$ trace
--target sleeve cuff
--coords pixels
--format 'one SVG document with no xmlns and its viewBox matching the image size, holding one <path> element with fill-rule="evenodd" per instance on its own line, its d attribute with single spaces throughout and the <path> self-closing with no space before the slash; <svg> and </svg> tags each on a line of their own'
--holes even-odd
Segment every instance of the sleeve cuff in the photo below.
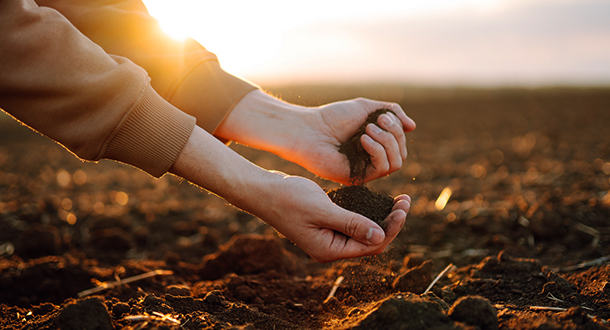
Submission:
<svg viewBox="0 0 610 330">
<path fill-rule="evenodd" d="M 155 177 L 160 177 L 169 170 L 186 144 L 193 130 L 195 123 L 195 119 L 168 103 L 155 92 L 149 83 L 145 88 L 139 101 L 126 115 L 111 135 L 107 138 L 106 147 L 102 151 L 97 159 L 104 158 L 115 160 L 132 165 L 141 169 Z"/>
<path fill-rule="evenodd" d="M 186 77 L 169 98 L 169 102 L 181 110 L 195 117 L 196 119 L 196 124 L 213 135 L 216 129 L 233 108 L 247 93 L 259 87 L 236 77 L 222 70 L 218 62 L 214 61 L 204 61 L 196 67 Z"/>
</svg>

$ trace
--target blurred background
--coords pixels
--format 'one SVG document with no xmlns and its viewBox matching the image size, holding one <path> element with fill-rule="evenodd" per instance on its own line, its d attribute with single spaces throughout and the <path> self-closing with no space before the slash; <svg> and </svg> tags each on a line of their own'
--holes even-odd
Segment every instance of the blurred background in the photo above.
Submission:
<svg viewBox="0 0 610 330">
<path fill-rule="evenodd" d="M 197 40 L 209 50 L 217 54 L 224 69 L 261 85 L 303 83 L 369 83 L 373 82 L 441 86 L 469 85 L 474 86 L 610 85 L 610 2 L 606 0 L 429 0 L 330 1 L 314 0 L 292 3 L 276 0 L 254 1 L 144 0 L 150 13 L 159 19 L 165 31 L 177 38 L 189 36 Z"/>
</svg>

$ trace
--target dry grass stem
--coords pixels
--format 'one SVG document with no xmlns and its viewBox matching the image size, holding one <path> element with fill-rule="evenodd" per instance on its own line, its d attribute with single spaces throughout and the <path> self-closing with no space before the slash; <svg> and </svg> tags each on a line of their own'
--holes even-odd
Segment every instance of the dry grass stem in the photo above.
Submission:
<svg viewBox="0 0 610 330">
<path fill-rule="evenodd" d="M 549 292 L 547 296 L 547 298 L 555 301 L 563 303 L 564 301 L 558 298 L 557 298 Z"/>
<path fill-rule="evenodd" d="M 530 309 L 534 310 L 551 311 L 565 311 L 568 309 L 559 307 L 540 306 L 530 306 Z"/>
<path fill-rule="evenodd" d="M 336 291 L 344 279 L 344 277 L 343 276 L 339 276 L 336 280 L 330 292 L 325 301 L 335 296 Z"/>
<path fill-rule="evenodd" d="M 455 267 L 453 264 L 449 264 L 432 282 L 423 293 L 424 294 L 428 293 L 437 281 L 441 278 L 448 272 Z"/>
<path fill-rule="evenodd" d="M 95 293 L 117 286 L 148 278 L 160 275 L 166 276 L 167 275 L 172 275 L 174 271 L 164 270 L 154 270 L 156 271 L 151 271 L 143 274 L 137 275 L 117 281 L 113 282 L 103 282 L 97 287 L 79 292 L 77 296 L 82 297 Z"/>
<path fill-rule="evenodd" d="M 157 312 L 153 312 L 152 315 L 145 314 L 143 315 L 130 315 L 123 318 L 123 320 L 129 321 L 133 321 L 138 322 L 138 321 L 155 322 L 166 322 L 178 325 L 180 325 L 180 321 L 174 318 L 169 315 L 165 315 L 161 313 Z"/>
<path fill-rule="evenodd" d="M 565 272 L 567 272 L 584 268 L 588 268 L 587 267 L 600 265 L 608 261 L 610 261 L 610 256 L 605 256 L 593 260 L 584 262 L 576 265 L 564 267 L 560 269 L 560 271 Z"/>
</svg>

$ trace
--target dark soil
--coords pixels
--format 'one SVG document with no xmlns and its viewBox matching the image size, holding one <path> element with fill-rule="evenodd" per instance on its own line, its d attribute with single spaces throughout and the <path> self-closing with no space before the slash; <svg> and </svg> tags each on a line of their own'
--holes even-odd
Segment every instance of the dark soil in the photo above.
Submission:
<svg viewBox="0 0 610 330">
<path fill-rule="evenodd" d="M 393 199 L 390 195 L 370 191 L 367 187 L 359 185 L 354 186 L 348 186 L 334 189 L 327 192 L 327 194 L 334 203 L 343 208 L 362 215 L 372 220 L 380 225 L 385 230 L 387 226 L 385 220 L 392 210 L 393 206 Z"/>
<path fill-rule="evenodd" d="M 379 109 L 369 115 L 364 123 L 359 128 L 357 132 L 348 140 L 339 146 L 339 152 L 345 155 L 348 159 L 350 166 L 350 177 L 355 185 L 363 185 L 368 166 L 371 166 L 371 159 L 369 154 L 363 148 L 360 140 L 365 131 L 367 125 L 372 123 L 378 126 L 377 121 L 379 116 L 390 111 L 389 109 Z"/>
<path fill-rule="evenodd" d="M 337 188 L 327 192 L 328 195 L 333 202 L 343 208 L 362 215 L 372 220 L 377 223 L 385 230 L 387 226 L 385 219 L 391 212 L 393 205 L 393 198 L 388 195 L 372 191 L 363 185 L 368 167 L 372 164 L 370 156 L 363 148 L 360 140 L 368 124 L 373 123 L 377 125 L 377 121 L 379 116 L 390 111 L 389 109 L 379 109 L 369 115 L 364 123 L 360 126 L 358 130 L 350 139 L 339 146 L 339 152 L 345 155 L 348 159 L 350 166 L 350 170 L 351 186 Z"/>
<path fill-rule="evenodd" d="M 168 175 L 156 181 L 138 170 L 113 162 L 82 163 L 60 147 L 7 119 L 0 118 L 0 329 L 472 329 L 610 329 L 610 89 L 514 89 L 488 90 L 403 88 L 398 86 L 335 87 L 270 89 L 287 101 L 313 100 L 310 106 L 358 96 L 397 101 L 418 124 L 417 131 L 409 134 L 409 159 L 400 171 L 368 184 L 371 189 L 394 196 L 405 192 L 412 197 L 412 206 L 403 230 L 382 255 L 324 264 L 316 263 L 258 219 L 234 209 L 215 196 Z M 329 190 L 336 186 L 274 156 L 239 146 L 233 147 L 259 165 L 310 178 Z M 79 296 L 82 291 L 160 269 L 166 273 L 103 289 L 95 294 Z M 447 202 L 437 201 L 442 190 L 451 191 Z M 429 288 L 436 276 L 451 264 L 448 272 Z M 332 297 L 328 297 L 335 283 L 339 283 Z"/>
</svg>

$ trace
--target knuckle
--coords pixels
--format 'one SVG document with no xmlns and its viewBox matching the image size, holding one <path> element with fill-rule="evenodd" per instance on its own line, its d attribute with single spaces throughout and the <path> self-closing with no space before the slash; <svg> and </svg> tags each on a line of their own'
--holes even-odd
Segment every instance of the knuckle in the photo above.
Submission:
<svg viewBox="0 0 610 330">
<path fill-rule="evenodd" d="M 359 223 L 355 217 L 351 217 L 345 224 L 345 226 L 344 233 L 348 236 L 350 237 L 354 237 L 357 232 L 359 227 L 360 227 Z"/>
</svg>

